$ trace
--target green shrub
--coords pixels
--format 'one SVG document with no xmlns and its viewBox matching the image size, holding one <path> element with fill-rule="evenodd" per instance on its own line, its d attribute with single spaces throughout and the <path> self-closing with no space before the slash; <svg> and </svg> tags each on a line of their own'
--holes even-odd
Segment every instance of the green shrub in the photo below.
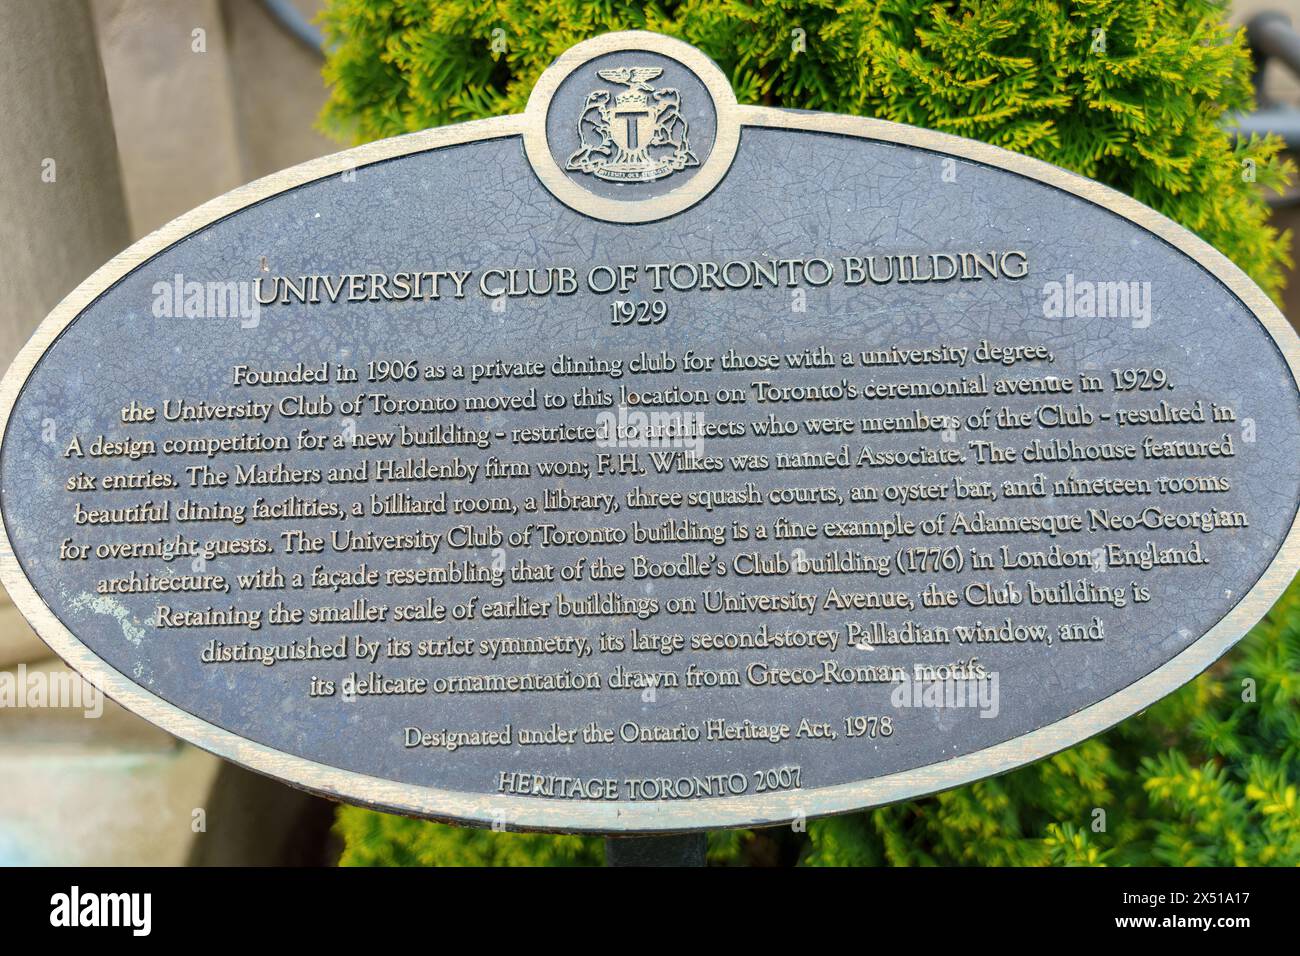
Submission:
<svg viewBox="0 0 1300 956">
<path fill-rule="evenodd" d="M 321 124 L 340 138 L 360 142 L 452 122 L 522 111 L 534 81 L 555 56 L 578 41 L 615 29 L 647 29 L 680 37 L 707 52 L 730 77 L 741 101 L 879 117 L 978 139 L 1066 167 L 1124 191 L 1181 223 L 1221 250 L 1276 299 L 1289 264 L 1289 237 L 1270 227 L 1259 185 L 1281 188 L 1293 168 L 1279 159 L 1276 140 L 1234 142 L 1222 128 L 1225 112 L 1250 108 L 1249 62 L 1241 34 L 1224 26 L 1224 2 L 1002 0 L 998 2 L 737 2 L 706 0 L 644 4 L 558 0 L 542 3 L 441 0 L 332 0 L 322 17 L 333 47 L 324 70 L 332 91 Z M 1300 718 L 1300 587 L 1294 586 L 1238 649 L 1192 684 L 1106 734 L 1030 767 L 927 799 L 813 823 L 806 835 L 784 830 L 712 835 L 709 858 L 716 863 L 802 862 L 823 865 L 1028 864 L 1300 864 L 1300 817 L 1296 789 Z M 463 830 L 343 808 L 338 823 L 348 864 L 583 864 L 600 860 L 599 840 Z M 1106 813 L 1105 832 L 1094 832 L 1097 808 Z M 1259 699 L 1242 700 L 1249 679 Z"/>
</svg>

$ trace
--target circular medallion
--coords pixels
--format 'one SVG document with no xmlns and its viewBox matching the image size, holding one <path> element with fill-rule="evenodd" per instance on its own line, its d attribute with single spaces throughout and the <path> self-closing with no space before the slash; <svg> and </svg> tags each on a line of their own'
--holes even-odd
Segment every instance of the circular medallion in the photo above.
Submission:
<svg viewBox="0 0 1300 956">
<path fill-rule="evenodd" d="M 553 195 L 568 206 L 593 218 L 626 223 L 655 221 L 679 213 L 702 199 L 719 183 L 732 163 L 739 140 L 739 116 L 730 83 L 720 69 L 699 51 L 679 41 L 650 33 L 631 31 L 605 35 L 574 46 L 542 74 L 528 102 L 524 140 L 527 155 L 540 180 Z"/>
</svg>

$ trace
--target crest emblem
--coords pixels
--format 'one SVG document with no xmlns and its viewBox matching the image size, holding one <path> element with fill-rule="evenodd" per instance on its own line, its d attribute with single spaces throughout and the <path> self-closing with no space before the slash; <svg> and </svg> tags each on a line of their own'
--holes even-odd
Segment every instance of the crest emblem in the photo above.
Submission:
<svg viewBox="0 0 1300 956">
<path fill-rule="evenodd" d="M 586 98 L 578 122 L 579 147 L 568 159 L 565 169 L 586 173 L 610 182 L 644 182 L 658 180 L 685 168 L 699 165 L 699 161 L 689 147 L 687 122 L 680 112 L 680 92 L 674 88 L 654 88 L 648 81 L 658 78 L 664 70 L 657 67 L 621 67 L 596 71 L 601 79 L 628 87 L 612 99 L 608 89 L 593 90 Z"/>
</svg>

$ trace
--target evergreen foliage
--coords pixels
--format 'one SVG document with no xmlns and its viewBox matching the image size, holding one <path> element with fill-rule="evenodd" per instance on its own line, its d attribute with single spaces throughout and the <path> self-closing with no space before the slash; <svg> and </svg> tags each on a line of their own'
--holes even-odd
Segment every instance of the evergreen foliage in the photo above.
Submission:
<svg viewBox="0 0 1300 956">
<path fill-rule="evenodd" d="M 978 139 L 1063 166 L 1126 192 L 1186 226 L 1227 255 L 1276 299 L 1289 264 L 1289 237 L 1269 226 L 1259 186 L 1281 188 L 1293 170 L 1274 140 L 1235 141 L 1222 129 L 1226 113 L 1252 106 L 1244 36 L 1225 26 L 1223 0 L 990 0 L 961 3 L 912 0 L 687 0 L 644 4 L 583 0 L 332 0 L 322 18 L 332 48 L 324 71 L 332 90 L 321 124 L 340 138 L 361 142 L 453 122 L 522 111 L 534 81 L 556 55 L 582 39 L 617 29 L 647 29 L 677 36 L 703 49 L 729 74 L 740 101 L 872 116 Z M 809 824 L 807 834 L 783 830 L 711 834 L 711 863 L 802 863 L 817 865 L 1129 865 L 1300 865 L 1300 585 L 1296 584 L 1236 650 L 1195 682 L 1105 734 L 1019 771 L 921 800 Z M 464 830 L 342 807 L 336 827 L 346 843 L 344 864 L 589 864 L 602 859 L 599 839 Z"/>
</svg>

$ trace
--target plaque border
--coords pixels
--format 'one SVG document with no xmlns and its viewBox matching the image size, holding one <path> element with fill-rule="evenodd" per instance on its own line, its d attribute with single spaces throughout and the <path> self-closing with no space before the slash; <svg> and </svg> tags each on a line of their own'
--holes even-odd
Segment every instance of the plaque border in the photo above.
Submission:
<svg viewBox="0 0 1300 956">
<path fill-rule="evenodd" d="M 382 810 L 466 825 L 547 832 L 616 833 L 665 833 L 781 824 L 792 820 L 846 813 L 934 793 L 1015 769 L 1071 747 L 1146 708 L 1211 666 L 1259 620 L 1288 586 L 1300 560 L 1300 517 L 1297 513 L 1281 545 L 1252 587 L 1224 616 L 1180 653 L 1115 693 L 1053 723 L 984 749 L 886 776 L 827 787 L 751 796 L 656 802 L 587 802 L 454 791 L 403 783 L 326 765 L 263 745 L 216 726 L 165 701 L 107 664 L 76 638 L 34 591 L 13 551 L 6 525 L 0 520 L 0 581 L 42 640 L 90 682 L 120 704 L 164 730 L 222 758 L 322 796 Z M 530 112 L 426 130 L 364 145 L 294 166 L 217 197 L 142 238 L 94 272 L 62 300 L 40 324 L 0 382 L 0 436 L 7 436 L 9 419 L 23 386 L 50 345 L 102 294 L 142 263 L 218 220 L 281 193 L 372 164 L 456 145 L 506 138 L 536 139 L 539 114 Z M 1122 193 L 1045 162 L 971 140 L 876 119 L 736 105 L 737 136 L 741 126 L 834 135 L 916 148 L 997 168 L 1051 186 L 1131 221 L 1192 259 L 1232 292 L 1261 324 L 1289 368 L 1293 381 L 1300 381 L 1300 339 L 1271 300 L 1229 259 L 1186 229 Z M 597 37 L 591 49 L 643 48 L 647 34 L 638 32 Z M 680 201 L 671 193 L 646 201 L 671 209 Z M 648 222 L 674 213 L 660 215 L 618 222 Z"/>
</svg>

